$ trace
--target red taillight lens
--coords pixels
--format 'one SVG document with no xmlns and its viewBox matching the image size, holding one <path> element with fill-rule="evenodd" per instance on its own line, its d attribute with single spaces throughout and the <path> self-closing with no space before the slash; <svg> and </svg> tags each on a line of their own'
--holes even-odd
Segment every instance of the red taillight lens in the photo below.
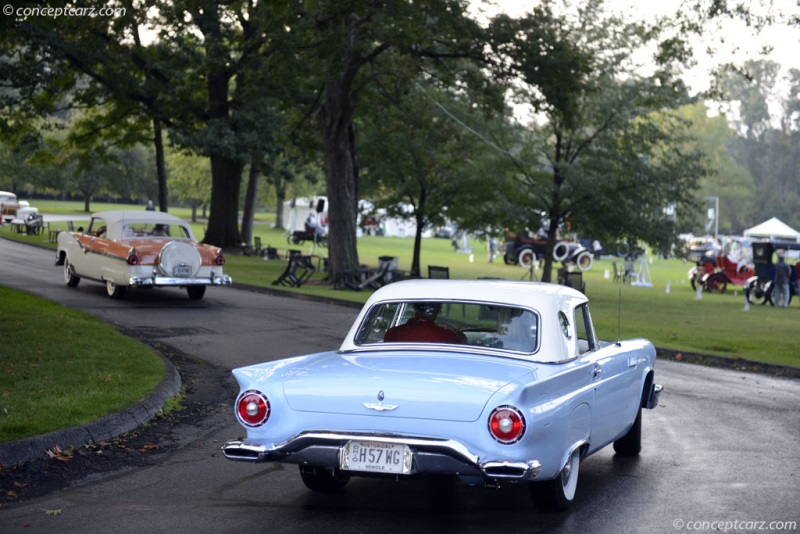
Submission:
<svg viewBox="0 0 800 534">
<path fill-rule="evenodd" d="M 221 254 L 215 258 L 214 263 L 218 266 L 223 266 L 225 263 L 225 259 L 223 255 Z"/>
<path fill-rule="evenodd" d="M 237 415 L 240 422 L 246 426 L 251 427 L 257 427 L 263 425 L 268 419 L 270 415 L 270 404 L 267 397 L 261 392 L 254 390 L 248 390 L 240 395 L 236 403 Z"/>
<path fill-rule="evenodd" d="M 512 406 L 500 406 L 493 411 L 489 418 L 489 430 L 493 437 L 499 442 L 505 444 L 511 444 L 520 440 L 524 434 L 526 425 L 525 420 L 521 412 Z"/>
<path fill-rule="evenodd" d="M 139 264 L 139 260 L 138 255 L 137 257 L 135 253 L 134 254 L 130 254 L 127 259 L 127 264 L 133 266 L 134 266 Z"/>
</svg>

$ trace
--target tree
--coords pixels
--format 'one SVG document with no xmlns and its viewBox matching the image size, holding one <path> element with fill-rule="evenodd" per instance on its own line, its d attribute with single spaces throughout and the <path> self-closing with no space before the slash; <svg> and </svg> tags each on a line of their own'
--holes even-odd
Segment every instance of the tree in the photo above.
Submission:
<svg viewBox="0 0 800 534">
<path fill-rule="evenodd" d="M 444 225 L 448 220 L 458 222 L 460 227 L 486 232 L 493 222 L 484 211 L 496 195 L 502 177 L 493 172 L 484 173 L 481 161 L 488 159 L 487 146 L 459 120 L 469 117 L 475 122 L 487 123 L 478 113 L 473 112 L 469 102 L 464 101 L 464 95 L 455 95 L 418 85 L 400 87 L 398 93 L 384 97 L 381 116 L 370 116 L 360 123 L 366 140 L 362 147 L 364 193 L 376 207 L 385 209 L 388 216 L 414 220 L 416 228 L 411 269 L 412 274 L 420 275 L 422 234 L 427 227 Z"/>
<path fill-rule="evenodd" d="M 735 71 L 726 73 L 719 81 L 719 88 L 728 99 L 726 107 L 738 134 L 729 141 L 730 150 L 736 161 L 748 171 L 755 184 L 755 194 L 753 215 L 760 221 L 775 216 L 794 226 L 800 225 L 800 149 L 798 145 L 800 133 L 797 122 L 797 95 L 800 90 L 800 78 L 795 70 L 790 71 L 788 77 L 788 94 L 783 101 L 782 113 L 770 112 L 769 101 L 777 101 L 778 64 L 765 61 L 750 61 L 745 64 L 742 72 Z"/>
<path fill-rule="evenodd" d="M 191 209 L 191 222 L 197 222 L 197 209 L 206 205 L 210 202 L 211 182 L 211 173 L 209 159 L 177 150 L 171 150 L 167 152 L 165 162 L 169 176 L 169 185 L 170 189 L 178 200 L 183 203 L 188 204 Z"/>
<path fill-rule="evenodd" d="M 654 30 L 604 13 L 602 0 L 592 0 L 575 11 L 555 12 L 553 2 L 545 1 L 520 20 L 499 15 L 490 26 L 495 63 L 504 67 L 503 74 L 513 76 L 520 82 L 515 98 L 530 105 L 538 115 L 519 140 L 522 147 L 515 162 L 521 183 L 527 190 L 526 204 L 532 207 L 529 226 L 538 229 L 543 211 L 548 242 L 542 279 L 550 282 L 552 273 L 552 254 L 560 229 L 567 227 L 599 239 L 622 238 L 640 239 L 661 247 L 676 233 L 673 222 L 663 214 L 672 205 L 692 204 L 695 183 L 705 172 L 699 152 L 686 150 L 686 123 L 663 111 L 688 102 L 683 85 L 672 77 L 670 69 L 666 67 L 647 77 L 637 75 L 629 57 L 656 36 Z"/>
<path fill-rule="evenodd" d="M 481 57 L 478 26 L 466 16 L 464 0 L 433 0 L 421 3 L 362 0 L 324 0 L 302 5 L 297 22 L 291 25 L 291 33 L 305 43 L 317 43 L 316 47 L 305 49 L 302 57 L 320 76 L 318 84 L 322 88 L 316 118 L 322 142 L 327 195 L 329 202 L 329 255 L 332 274 L 356 268 L 359 264 L 356 243 L 356 219 L 359 194 L 359 163 L 357 157 L 355 119 L 358 98 L 376 82 L 381 61 L 390 49 L 408 60 L 406 73 L 421 72 L 426 61 L 468 56 Z"/>
<path fill-rule="evenodd" d="M 709 117 L 707 105 L 699 103 L 683 107 L 678 110 L 679 115 L 691 122 L 690 130 L 696 147 L 706 155 L 711 172 L 698 182 L 697 199 L 699 203 L 707 197 L 719 197 L 719 206 L 718 219 L 720 232 L 728 234 L 741 234 L 744 229 L 752 225 L 754 207 L 755 185 L 749 172 L 736 162 L 730 154 L 726 145 L 732 140 L 734 133 L 724 115 Z"/>
</svg>

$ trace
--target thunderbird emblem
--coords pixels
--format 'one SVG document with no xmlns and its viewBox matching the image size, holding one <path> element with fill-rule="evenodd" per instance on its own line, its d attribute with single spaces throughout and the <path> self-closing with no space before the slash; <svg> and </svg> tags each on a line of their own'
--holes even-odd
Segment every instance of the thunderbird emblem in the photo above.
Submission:
<svg viewBox="0 0 800 534">
<path fill-rule="evenodd" d="M 387 405 L 382 403 L 385 397 L 384 391 L 380 390 L 377 395 L 378 403 L 362 403 L 366 408 L 378 411 L 390 411 L 395 409 L 399 406 L 395 405 Z"/>
</svg>

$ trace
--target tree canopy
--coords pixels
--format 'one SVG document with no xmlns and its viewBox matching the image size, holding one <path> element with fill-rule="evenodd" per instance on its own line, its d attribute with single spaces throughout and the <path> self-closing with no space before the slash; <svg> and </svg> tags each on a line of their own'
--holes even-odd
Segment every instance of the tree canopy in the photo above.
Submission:
<svg viewBox="0 0 800 534">
<path fill-rule="evenodd" d="M 422 2 L 356 0 L 192 1 L 123 3 L 103 17 L 37 17 L 37 2 L 22 2 L 12 15 L 0 18 L 0 123 L 1 159 L 10 163 L 0 174 L 2 184 L 80 190 L 87 196 L 104 189 L 113 195 L 156 194 L 165 210 L 168 167 L 177 201 L 210 203 L 206 241 L 229 248 L 250 240 L 252 215 L 262 181 L 274 186 L 278 202 L 294 176 L 322 171 L 330 221 L 330 264 L 333 273 L 359 266 L 355 224 L 358 201 L 368 195 L 387 206 L 410 203 L 419 229 L 447 218 L 474 232 L 545 224 L 551 248 L 565 229 L 599 239 L 638 239 L 662 247 L 681 229 L 690 228 L 697 199 L 718 195 L 726 212 L 724 227 L 736 232 L 746 220 L 770 210 L 794 224 L 800 210 L 797 159 L 799 73 L 792 71 L 781 115 L 771 110 L 777 73 L 773 65 L 759 61 L 725 73 L 713 89 L 735 103 L 727 115 L 737 118 L 730 137 L 721 119 L 708 118 L 702 107 L 680 107 L 693 102 L 678 75 L 693 58 L 689 37 L 724 17 L 739 18 L 758 28 L 783 17 L 727 0 L 692 0 L 673 16 L 640 23 L 610 12 L 602 0 L 578 2 L 542 0 L 519 18 L 501 14 L 488 21 L 473 17 L 466 0 L 433 0 Z M 34 162 L 59 171 L 32 178 L 14 170 Z M 124 167 L 129 185 L 102 182 L 119 165 Z M 523 103 L 535 114 L 524 125 L 510 111 Z M 176 152 L 208 159 L 207 173 L 192 160 L 175 157 Z M 645 49 L 653 56 L 647 71 L 633 59 Z M 107 8 L 107 1 L 85 0 L 84 8 Z M 194 193 L 178 186 L 193 181 L 205 176 Z M 157 178 L 157 187 L 145 184 L 147 175 Z"/>
</svg>

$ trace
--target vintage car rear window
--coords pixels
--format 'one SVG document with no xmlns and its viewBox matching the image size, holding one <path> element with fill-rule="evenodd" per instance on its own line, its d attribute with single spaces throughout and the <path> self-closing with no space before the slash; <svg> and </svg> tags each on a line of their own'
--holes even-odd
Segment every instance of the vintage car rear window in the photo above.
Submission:
<svg viewBox="0 0 800 534">
<path fill-rule="evenodd" d="M 406 301 L 379 303 L 370 309 L 356 335 L 355 344 L 360 346 L 385 343 L 424 343 L 464 345 L 529 353 L 536 352 L 538 345 L 539 316 L 532 310 L 508 306 L 469 302 Z"/>
<path fill-rule="evenodd" d="M 188 232 L 185 227 L 175 224 L 134 223 L 125 223 L 122 228 L 122 239 L 160 237 L 182 238 L 185 239 L 189 238 Z"/>
</svg>

